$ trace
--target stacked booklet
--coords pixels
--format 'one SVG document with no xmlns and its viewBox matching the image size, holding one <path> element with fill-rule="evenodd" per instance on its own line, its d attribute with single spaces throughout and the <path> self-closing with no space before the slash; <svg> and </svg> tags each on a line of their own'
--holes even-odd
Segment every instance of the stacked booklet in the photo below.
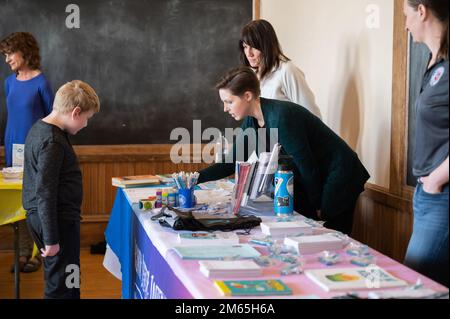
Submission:
<svg viewBox="0 0 450 319">
<path fill-rule="evenodd" d="M 131 176 L 113 177 L 112 180 L 112 185 L 114 186 L 123 188 L 134 187 L 153 185 L 157 185 L 161 184 L 161 178 L 157 176 L 153 175 L 139 175 L 135 176 Z"/>
<path fill-rule="evenodd" d="M 299 254 L 312 254 L 324 251 L 325 250 L 339 250 L 343 248 L 344 243 L 343 239 L 339 238 L 332 233 L 327 233 L 325 234 L 308 236 L 292 237 L 288 237 L 284 239 L 284 244 L 288 246 L 294 247 Z"/>
<path fill-rule="evenodd" d="M 246 243 L 241 245 L 233 245 L 203 246 L 178 246 L 173 248 L 176 253 L 183 259 L 211 260 L 220 260 L 228 258 L 237 259 L 250 259 L 258 257 L 261 255 L 256 249 Z"/>
<path fill-rule="evenodd" d="M 261 267 L 252 260 L 243 260 L 221 261 L 199 261 L 200 267 L 200 272 L 204 275 L 209 278 L 234 278 L 257 277 L 262 275 L 262 271 Z"/>
<path fill-rule="evenodd" d="M 274 237 L 285 237 L 292 236 L 309 235 L 313 233 L 313 227 L 303 221 L 292 221 L 290 222 L 264 222 L 260 224 L 261 228 L 263 234 L 268 235 Z"/>
<path fill-rule="evenodd" d="M 395 287 L 406 286 L 408 283 L 393 276 L 380 267 L 373 265 L 366 267 L 335 269 L 326 269 L 306 270 L 305 272 L 306 276 L 326 291 L 349 291 L 361 289 L 374 289 Z"/>
<path fill-rule="evenodd" d="M 235 245 L 239 244 L 239 237 L 236 233 L 230 232 L 190 232 L 188 233 L 178 233 L 178 242 L 183 246 L 197 246 L 195 245 L 203 246 L 207 245 L 211 246 L 226 245 Z"/>
</svg>

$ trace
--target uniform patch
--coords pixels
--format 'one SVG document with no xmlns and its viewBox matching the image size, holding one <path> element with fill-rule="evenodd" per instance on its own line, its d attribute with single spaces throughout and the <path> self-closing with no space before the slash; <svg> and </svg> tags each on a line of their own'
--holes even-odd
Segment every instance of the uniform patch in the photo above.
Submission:
<svg viewBox="0 0 450 319">
<path fill-rule="evenodd" d="M 442 67 L 439 67 L 433 74 L 430 80 L 430 84 L 431 86 L 435 86 L 440 80 L 444 74 L 445 73 L 445 69 L 442 65 Z"/>
</svg>

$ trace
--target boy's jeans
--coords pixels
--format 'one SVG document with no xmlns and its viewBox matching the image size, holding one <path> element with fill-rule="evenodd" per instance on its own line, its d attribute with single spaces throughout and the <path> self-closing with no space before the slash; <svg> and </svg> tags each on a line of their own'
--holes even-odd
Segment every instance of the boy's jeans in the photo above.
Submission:
<svg viewBox="0 0 450 319">
<path fill-rule="evenodd" d="M 44 297 L 47 299 L 80 299 L 80 288 L 79 290 L 80 279 L 80 221 L 58 220 L 58 227 L 60 251 L 55 256 L 43 258 L 45 285 Z M 30 229 L 30 233 L 39 249 L 44 248 L 42 226 L 38 213 L 27 214 L 27 223 Z M 74 280 L 78 284 L 74 288 Z"/>
<path fill-rule="evenodd" d="M 409 267 L 448 287 L 449 271 L 449 253 L 448 249 L 449 231 L 449 183 L 445 186 L 442 193 L 438 194 L 428 194 L 423 189 L 423 185 L 419 182 L 416 188 L 413 201 L 414 217 L 413 233 L 409 243 L 404 263 Z"/>
</svg>

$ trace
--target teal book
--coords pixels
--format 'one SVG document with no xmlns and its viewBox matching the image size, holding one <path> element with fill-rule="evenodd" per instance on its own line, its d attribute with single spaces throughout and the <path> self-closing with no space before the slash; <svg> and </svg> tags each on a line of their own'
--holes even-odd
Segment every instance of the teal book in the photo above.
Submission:
<svg viewBox="0 0 450 319">
<path fill-rule="evenodd" d="M 226 280 L 224 281 L 218 280 L 214 282 L 215 285 L 223 295 L 228 296 L 250 296 L 291 295 L 292 291 L 282 280 L 274 279 L 269 280 Z"/>
<path fill-rule="evenodd" d="M 230 258 L 231 259 L 249 259 L 258 257 L 261 255 L 256 249 L 246 243 L 241 245 L 225 245 L 211 246 L 207 245 L 197 246 L 177 246 L 173 248 L 176 253 L 183 259 L 208 260 L 217 260 Z"/>
</svg>

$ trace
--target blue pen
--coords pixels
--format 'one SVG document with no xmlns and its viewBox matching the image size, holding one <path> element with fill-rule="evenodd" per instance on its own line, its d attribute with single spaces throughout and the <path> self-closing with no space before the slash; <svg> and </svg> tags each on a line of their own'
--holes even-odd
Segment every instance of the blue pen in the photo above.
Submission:
<svg viewBox="0 0 450 319">
<path fill-rule="evenodd" d="M 182 177 L 178 177 L 179 181 L 180 184 L 182 189 L 185 189 L 186 187 L 186 185 Z"/>
</svg>

